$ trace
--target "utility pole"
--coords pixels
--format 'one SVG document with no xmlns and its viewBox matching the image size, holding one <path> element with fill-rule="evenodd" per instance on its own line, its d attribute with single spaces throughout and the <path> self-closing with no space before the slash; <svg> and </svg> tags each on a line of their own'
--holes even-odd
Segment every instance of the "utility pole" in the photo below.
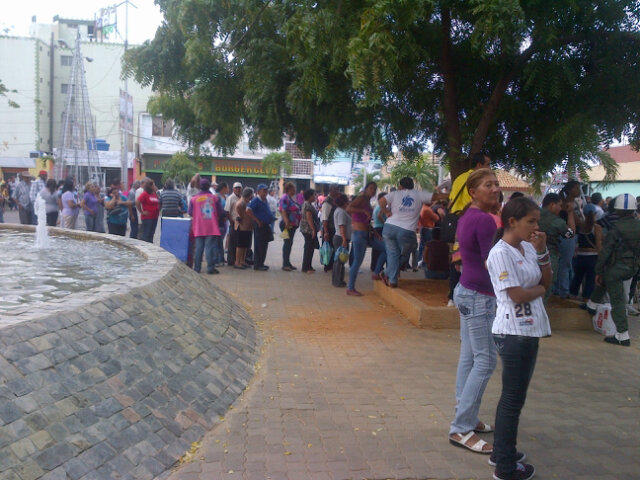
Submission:
<svg viewBox="0 0 640 480">
<path fill-rule="evenodd" d="M 128 149 L 129 137 L 128 124 L 129 104 L 128 79 L 126 76 L 124 79 L 125 109 L 125 117 L 122 132 L 123 142 L 122 140 L 121 157 L 121 179 L 126 189 L 129 185 L 128 178 Z M 134 8 L 138 8 L 129 0 L 125 0 L 114 6 L 115 9 L 123 5 L 125 6 L 125 26 L 124 49 L 125 56 L 128 48 L 128 11 L 130 3 Z"/>
</svg>

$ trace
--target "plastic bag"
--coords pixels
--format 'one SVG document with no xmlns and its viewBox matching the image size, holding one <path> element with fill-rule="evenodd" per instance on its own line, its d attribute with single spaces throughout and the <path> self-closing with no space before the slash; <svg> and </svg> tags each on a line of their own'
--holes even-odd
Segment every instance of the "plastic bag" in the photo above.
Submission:
<svg viewBox="0 0 640 480">
<path fill-rule="evenodd" d="M 319 252 L 320 254 L 320 260 L 322 265 L 326 266 L 330 264 L 333 253 L 333 248 L 329 242 L 323 241 L 322 245 Z"/>
<path fill-rule="evenodd" d="M 596 309 L 596 312 L 593 317 L 593 326 L 595 331 L 605 336 L 613 336 L 616 332 L 616 328 L 611 316 L 611 307 L 610 303 L 606 303 L 602 304 L 599 304 Z"/>
<path fill-rule="evenodd" d="M 344 264 L 348 261 L 349 257 L 349 253 L 348 249 L 342 246 L 341 246 L 336 249 L 335 254 L 334 261 L 336 261 Z"/>
</svg>

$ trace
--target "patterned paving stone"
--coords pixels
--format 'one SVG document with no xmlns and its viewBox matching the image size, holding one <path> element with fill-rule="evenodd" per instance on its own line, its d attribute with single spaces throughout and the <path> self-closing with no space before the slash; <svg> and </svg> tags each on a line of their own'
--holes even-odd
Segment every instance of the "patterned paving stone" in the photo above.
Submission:
<svg viewBox="0 0 640 480">
<path fill-rule="evenodd" d="M 10 318 L 0 319 L 0 478 L 25 480 L 134 479 L 154 478 L 171 466 L 198 440 L 217 423 L 253 376 L 259 341 L 252 319 L 234 300 L 200 276 L 179 263 L 168 253 L 156 247 L 125 239 L 123 243 L 141 247 L 149 262 L 138 273 L 139 277 L 128 281 L 116 292 L 98 288 L 93 295 L 80 295 L 60 307 L 73 305 L 74 310 L 54 311 L 35 307 Z M 96 236 L 71 232 L 80 238 Z"/>
</svg>

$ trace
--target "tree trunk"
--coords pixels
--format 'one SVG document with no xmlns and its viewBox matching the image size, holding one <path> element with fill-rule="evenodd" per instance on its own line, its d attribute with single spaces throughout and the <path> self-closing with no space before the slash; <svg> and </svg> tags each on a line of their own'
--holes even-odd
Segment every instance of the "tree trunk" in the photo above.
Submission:
<svg viewBox="0 0 640 480">
<path fill-rule="evenodd" d="M 444 123 L 447 140 L 447 156 L 452 180 L 465 170 L 466 163 L 462 158 L 461 146 L 462 142 L 459 122 L 457 102 L 457 93 L 455 83 L 455 72 L 451 50 L 451 19 L 450 12 L 447 8 L 443 8 L 442 13 L 442 52 L 441 63 L 443 74 L 444 89 L 443 106 Z"/>
</svg>

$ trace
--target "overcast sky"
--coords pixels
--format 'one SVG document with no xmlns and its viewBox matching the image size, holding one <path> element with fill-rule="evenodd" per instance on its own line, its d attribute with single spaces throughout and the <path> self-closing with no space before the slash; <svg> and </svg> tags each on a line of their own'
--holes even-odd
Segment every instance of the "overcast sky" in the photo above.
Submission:
<svg viewBox="0 0 640 480">
<path fill-rule="evenodd" d="M 38 23 L 52 23 L 53 16 L 58 15 L 63 18 L 84 19 L 93 19 L 99 9 L 120 3 L 120 0 L 19 0 L 11 2 L 11 6 L 6 5 L 0 18 L 0 33 L 5 34 L 4 29 L 10 29 L 8 35 L 24 36 L 28 35 L 31 19 L 35 14 Z M 153 37 L 162 20 L 162 16 L 159 9 L 152 0 L 131 0 L 137 8 L 129 7 L 129 43 L 138 44 Z M 125 33 L 125 8 L 123 4 L 118 10 L 118 27 L 123 38 Z M 123 41 L 114 33 L 110 40 L 121 42 Z"/>
</svg>

